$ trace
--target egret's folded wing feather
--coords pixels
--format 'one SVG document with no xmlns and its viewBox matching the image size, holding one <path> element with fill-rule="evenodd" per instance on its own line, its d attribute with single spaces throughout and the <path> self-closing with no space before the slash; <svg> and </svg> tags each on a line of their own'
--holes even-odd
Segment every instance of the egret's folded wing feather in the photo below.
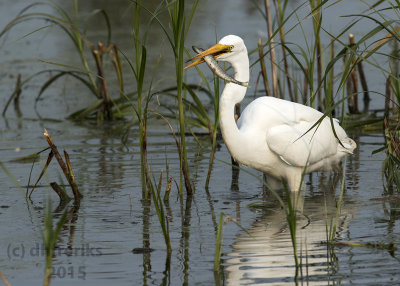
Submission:
<svg viewBox="0 0 400 286">
<path fill-rule="evenodd" d="M 314 128 L 308 132 L 307 132 L 312 126 L 314 124 L 306 121 L 301 121 L 295 124 L 291 125 L 284 124 L 270 128 L 266 137 L 269 148 L 281 158 L 285 162 L 290 165 L 300 167 L 304 167 L 318 162 L 337 153 L 338 145 L 338 141 L 335 137 L 331 129 L 330 122 L 326 120 L 323 120 L 318 128 Z"/>
</svg>

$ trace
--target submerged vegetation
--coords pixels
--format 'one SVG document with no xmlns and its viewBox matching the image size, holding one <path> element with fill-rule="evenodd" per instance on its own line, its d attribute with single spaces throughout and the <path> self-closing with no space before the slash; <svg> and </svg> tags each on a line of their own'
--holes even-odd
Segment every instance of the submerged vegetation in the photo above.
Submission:
<svg viewBox="0 0 400 286">
<path fill-rule="evenodd" d="M 70 114 L 68 118 L 79 122 L 85 120 L 110 121 L 115 129 L 125 123 L 126 135 L 122 141 L 137 130 L 139 141 L 140 180 L 142 188 L 143 228 L 153 205 L 159 221 L 167 252 L 163 283 L 167 284 L 172 254 L 175 249 L 171 242 L 171 230 L 169 226 L 170 194 L 176 191 L 181 214 L 181 245 L 184 258 L 188 257 L 187 252 L 192 202 L 198 180 L 195 169 L 191 166 L 186 144 L 189 135 L 200 145 L 207 144 L 209 164 L 204 186 L 210 202 L 209 184 L 213 168 L 218 136 L 220 80 L 215 75 L 211 85 L 201 70 L 196 68 L 202 84 L 189 84 L 182 68 L 191 54 L 187 40 L 192 22 L 200 5 L 201 1 L 168 0 L 160 1 L 156 8 L 150 10 L 145 1 L 137 0 L 129 1 L 133 16 L 131 37 L 132 50 L 127 52 L 120 49 L 118 43 L 112 43 L 112 27 L 107 11 L 95 9 L 83 20 L 78 7 L 78 0 L 74 0 L 72 13 L 56 4 L 39 2 L 28 5 L 7 25 L 0 31 L 0 39 L 13 32 L 13 27 L 42 19 L 46 26 L 38 26 L 32 33 L 56 26 L 72 41 L 81 65 L 77 66 L 53 61 L 40 60 L 52 67 L 33 74 L 26 78 L 17 77 L 16 87 L 3 109 L 3 116 L 7 116 L 8 108 L 13 101 L 17 111 L 23 88 L 35 79 L 48 76 L 41 84 L 35 100 L 35 108 L 47 90 L 61 78 L 69 76 L 82 83 L 93 97 L 93 103 Z M 343 1 L 309 0 L 290 10 L 288 0 L 259 1 L 253 0 L 254 5 L 266 22 L 267 39 L 254 39 L 254 49 L 248 53 L 254 58 L 252 67 L 260 66 L 255 88 L 255 96 L 267 95 L 287 99 L 311 106 L 324 112 L 324 116 L 339 118 L 345 127 L 356 132 L 381 132 L 385 144 L 373 152 L 386 152 L 387 156 L 382 165 L 382 176 L 384 184 L 383 196 L 398 196 L 400 188 L 400 155 L 399 124 L 400 108 L 399 57 L 398 42 L 400 38 L 399 19 L 388 19 L 384 12 L 391 11 L 399 15 L 399 2 L 385 1 L 372 2 L 367 10 L 357 15 L 339 15 L 352 21 L 342 30 L 333 32 L 324 25 L 324 9 Z M 171 178 L 166 160 L 166 177 L 161 173 L 157 182 L 148 157 L 148 135 L 152 122 L 161 122 L 176 144 L 179 161 L 179 179 Z M 270 191 L 284 212 L 292 243 L 296 282 L 306 274 L 301 271 L 307 262 L 302 260 L 305 255 L 297 236 L 298 218 L 302 213 L 301 198 L 286 190 L 283 195 Z M 167 71 L 175 76 L 176 84 L 158 90 L 154 85 L 161 56 L 154 60 L 148 57 L 148 37 L 153 29 L 160 29 L 171 49 L 175 65 Z M 337 240 L 344 193 L 345 172 L 343 171 L 339 194 L 335 193 L 336 213 L 326 221 L 326 242 L 328 256 L 334 257 L 334 246 L 361 246 L 394 251 L 394 243 L 356 243 Z M 67 181 L 73 192 L 75 205 L 68 212 L 76 215 L 82 197 L 73 173 L 68 153 L 64 151 L 65 163 L 49 135 L 45 130 L 45 136 L 50 148 L 50 153 L 41 174 L 32 187 L 29 198 L 55 156 Z M 49 285 L 53 253 L 61 227 L 74 219 L 64 210 L 54 230 L 50 203 L 48 203 L 44 219 L 45 230 L 43 240 L 46 247 L 46 264 L 45 285 Z M 216 282 L 224 279 L 223 254 L 223 229 L 228 220 L 240 225 L 240 221 L 221 213 L 219 219 L 213 214 L 215 245 L 214 269 Z M 106 27 L 106 44 L 87 36 L 85 28 L 94 17 L 101 17 Z M 149 269 L 147 259 L 151 250 L 148 230 L 143 229 L 143 247 L 133 253 L 143 253 L 144 277 Z M 378 90 L 369 89 L 367 66 L 385 77 Z M 60 197 L 62 205 L 58 212 L 68 205 L 70 199 L 63 188 L 52 182 L 51 186 Z M 350 30 L 361 22 L 367 21 L 373 28 L 364 35 L 353 35 Z M 305 44 L 290 42 L 289 37 L 292 30 L 301 31 Z M 384 104 L 381 109 L 369 110 L 371 97 L 382 97 Z M 240 169 L 232 162 L 232 190 Z M 117 81 L 113 86 L 108 80 L 112 72 Z M 201 135 L 209 136 L 210 140 L 198 140 Z M 166 192 L 162 197 L 162 186 L 166 181 Z M 186 283 L 189 265 L 184 266 Z M 42 7 L 50 8 L 52 12 L 41 12 Z M 310 24 L 313 30 L 311 35 L 305 26 Z M 322 37 L 329 39 L 327 44 L 323 42 Z M 106 59 L 113 68 L 107 68 Z M 306 16 L 299 16 L 307 9 Z M 360 107 L 361 95 L 364 105 Z M 168 19 L 160 17 L 165 13 Z M 240 105 L 236 113 L 240 115 Z M 210 101 L 204 103 L 203 97 Z"/>
</svg>

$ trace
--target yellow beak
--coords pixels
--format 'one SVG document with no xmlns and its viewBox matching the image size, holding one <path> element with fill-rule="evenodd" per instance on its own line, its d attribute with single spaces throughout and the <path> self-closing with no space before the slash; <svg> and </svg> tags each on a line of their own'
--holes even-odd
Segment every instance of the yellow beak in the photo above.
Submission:
<svg viewBox="0 0 400 286">
<path fill-rule="evenodd" d="M 231 51 L 232 47 L 231 45 L 227 45 L 219 44 L 219 43 L 200 53 L 191 59 L 190 58 L 191 61 L 196 60 L 184 68 L 185 69 L 192 67 L 204 62 L 204 57 L 210 55 L 211 55 L 215 58 L 216 58 Z"/>
</svg>

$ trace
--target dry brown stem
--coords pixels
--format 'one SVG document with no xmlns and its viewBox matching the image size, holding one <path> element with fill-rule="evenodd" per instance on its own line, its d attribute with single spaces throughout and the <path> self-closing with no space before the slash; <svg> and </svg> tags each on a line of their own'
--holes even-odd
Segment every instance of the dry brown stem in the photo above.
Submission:
<svg viewBox="0 0 400 286">
<path fill-rule="evenodd" d="M 53 154 L 57 161 L 64 174 L 64 175 L 72 189 L 74 196 L 75 202 L 79 203 L 82 196 L 80 192 L 79 191 L 72 169 L 68 154 L 65 150 L 64 152 L 65 158 L 67 163 L 65 163 L 60 154 L 57 147 L 54 143 L 50 135 L 46 129 L 44 129 L 44 136 L 49 145 L 51 149 L 51 153 Z M 52 161 L 51 160 L 50 155 L 48 160 Z"/>
<path fill-rule="evenodd" d="M 271 96 L 271 93 L 269 85 L 268 80 L 265 63 L 264 59 L 264 55 L 263 51 L 262 42 L 261 38 L 259 38 L 258 43 L 258 48 L 260 60 L 261 69 L 261 73 L 263 80 L 264 85 L 266 94 L 267 96 Z"/>
</svg>

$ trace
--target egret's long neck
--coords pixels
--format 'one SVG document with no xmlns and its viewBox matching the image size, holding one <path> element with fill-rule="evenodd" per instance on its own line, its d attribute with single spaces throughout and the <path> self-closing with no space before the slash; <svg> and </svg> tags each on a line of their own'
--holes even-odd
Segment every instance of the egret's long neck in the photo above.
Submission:
<svg viewBox="0 0 400 286">
<path fill-rule="evenodd" d="M 246 143 L 246 139 L 239 130 L 234 117 L 235 104 L 242 101 L 246 93 L 247 88 L 233 83 L 227 83 L 222 93 L 220 101 L 220 124 L 222 133 L 225 143 L 233 157 L 238 161 L 243 162 L 242 158 L 246 157 L 244 153 L 246 148 L 242 148 L 247 145 Z M 235 72 L 234 78 L 239 81 L 244 82 L 249 82 L 249 60 L 248 60 L 247 52 L 241 56 L 231 61 L 231 63 Z"/>
</svg>

